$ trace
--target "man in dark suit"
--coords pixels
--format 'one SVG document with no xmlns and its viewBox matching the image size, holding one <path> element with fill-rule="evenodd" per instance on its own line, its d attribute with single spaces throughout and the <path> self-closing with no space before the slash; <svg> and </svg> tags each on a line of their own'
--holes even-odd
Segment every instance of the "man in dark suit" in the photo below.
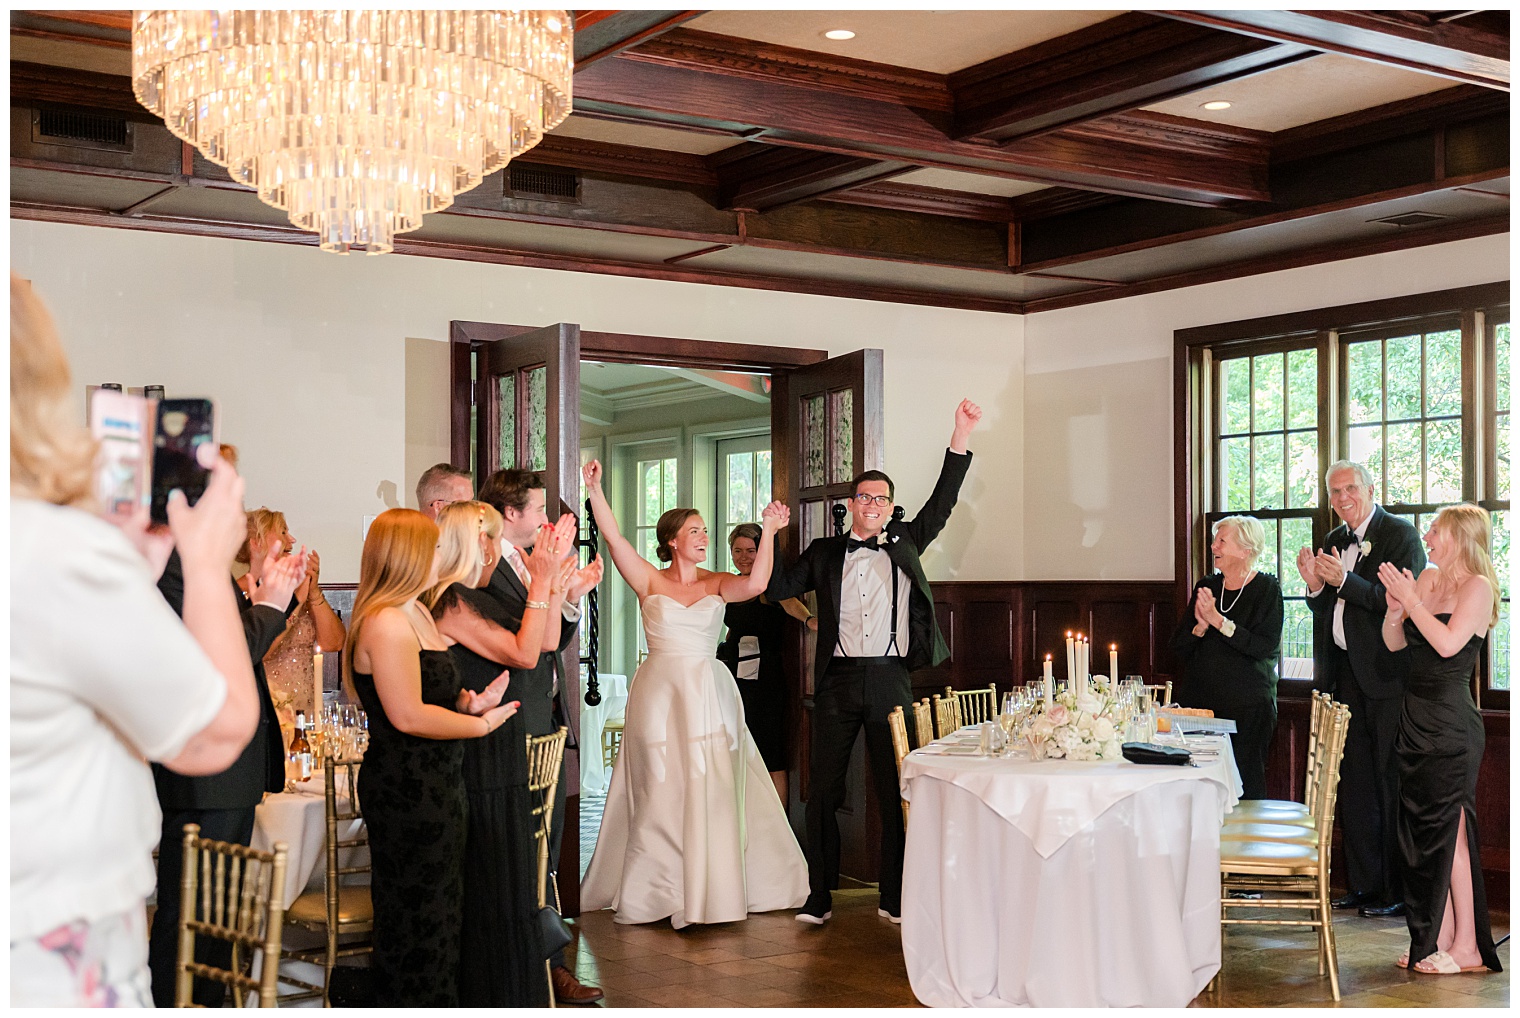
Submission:
<svg viewBox="0 0 1520 1018">
<path fill-rule="evenodd" d="M 1339 460 L 1325 475 L 1331 506 L 1342 522 L 1328 534 L 1318 554 L 1301 548 L 1297 564 L 1308 590 L 1308 603 L 1315 621 L 1315 689 L 1330 693 L 1351 709 L 1338 795 L 1350 894 L 1333 902 L 1337 908 L 1359 907 L 1363 916 L 1403 916 L 1396 833 L 1398 803 L 1393 744 L 1401 713 L 1404 677 L 1382 651 L 1381 629 L 1386 609 L 1386 590 L 1378 579 L 1378 567 L 1385 561 L 1418 575 L 1425 566 L 1425 552 L 1414 527 L 1373 503 L 1371 473 L 1359 463 Z"/>
<path fill-rule="evenodd" d="M 531 550 L 541 527 L 548 524 L 545 483 L 539 473 L 514 469 L 495 471 L 481 486 L 478 497 L 503 515 L 502 555 L 486 589 L 509 611 L 509 628 L 520 628 L 527 601 L 527 570 L 523 556 Z M 529 736 L 549 735 L 569 722 L 560 697 L 576 695 L 578 669 L 564 670 L 561 655 L 575 637 L 580 617 L 578 602 L 596 582 L 589 574 L 576 574 L 560 599 L 551 600 L 548 635 L 555 640 L 555 649 L 541 653 L 537 665 L 530 670 L 512 669 L 510 684 L 513 697 L 520 701 L 519 712 Z M 580 983 L 565 964 L 562 951 L 551 958 L 551 975 L 557 1002 L 569 1004 L 589 1004 L 604 998 L 601 989 Z M 557 785 L 549 850 L 550 866 L 557 869 L 562 841 L 566 791 L 564 760 Z M 568 694 L 560 687 L 565 680 L 573 684 Z M 559 615 L 559 629 L 554 629 L 554 615 Z"/>
<path fill-rule="evenodd" d="M 285 627 L 294 604 L 294 592 L 305 577 L 305 555 L 272 557 L 257 565 L 248 596 L 236 589 L 261 707 L 259 728 L 236 762 L 220 775 L 185 777 L 155 763 L 152 767 L 162 818 L 155 914 L 150 932 L 149 963 L 155 1007 L 172 1007 L 174 1003 L 182 868 L 182 828 L 191 822 L 200 826 L 200 836 L 247 846 L 251 842 L 256 808 L 266 792 L 282 791 L 285 778 L 285 747 L 269 691 L 262 659 Z M 183 616 L 184 582 L 177 552 L 171 555 L 157 586 L 175 613 Z M 227 990 L 221 983 L 197 979 L 193 991 L 194 1004 L 205 1007 L 221 1007 Z M 197 949 L 197 957 L 202 963 L 225 968 L 230 963 L 231 944 L 206 939 Z"/>
<path fill-rule="evenodd" d="M 911 671 L 945 661 L 949 653 L 936 622 L 931 591 L 919 557 L 946 525 L 972 458 L 965 445 L 982 412 L 976 405 L 964 400 L 956 410 L 953 436 L 933 492 L 914 521 L 903 523 L 892 520 L 894 487 L 887 474 L 869 470 L 854 479 L 850 504 L 852 525 L 847 536 L 816 538 L 790 568 L 775 567 L 766 594 L 773 603 L 816 590 L 818 603 L 814 709 L 806 817 L 810 894 L 797 920 L 821 925 L 831 917 L 831 892 L 838 885 L 840 845 L 837 811 L 843 804 L 845 778 L 856 737 L 864 727 L 868 759 L 878 799 L 882 830 L 879 915 L 900 923 L 904 830 L 888 716 L 894 706 L 912 709 Z"/>
</svg>

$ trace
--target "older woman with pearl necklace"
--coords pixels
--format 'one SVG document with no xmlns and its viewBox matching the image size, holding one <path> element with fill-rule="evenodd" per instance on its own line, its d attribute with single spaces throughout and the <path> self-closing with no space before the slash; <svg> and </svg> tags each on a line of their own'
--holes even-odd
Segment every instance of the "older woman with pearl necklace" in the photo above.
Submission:
<svg viewBox="0 0 1520 1018">
<path fill-rule="evenodd" d="M 1185 668 L 1176 694 L 1179 705 L 1211 709 L 1215 716 L 1235 720 L 1237 727 L 1232 744 L 1246 799 L 1266 798 L 1266 757 L 1277 723 L 1277 663 L 1284 617 L 1281 588 L 1276 576 L 1256 570 L 1256 561 L 1267 544 L 1263 524 L 1249 516 L 1229 516 L 1214 523 L 1211 551 L 1217 572 L 1199 581 L 1172 639 L 1171 647 Z"/>
</svg>

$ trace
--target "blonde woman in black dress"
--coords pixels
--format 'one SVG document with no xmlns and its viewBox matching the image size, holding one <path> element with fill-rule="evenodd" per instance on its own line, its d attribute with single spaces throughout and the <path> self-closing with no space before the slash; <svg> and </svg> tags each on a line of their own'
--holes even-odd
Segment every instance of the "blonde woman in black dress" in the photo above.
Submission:
<svg viewBox="0 0 1520 1018">
<path fill-rule="evenodd" d="M 1394 749 L 1400 782 L 1398 832 L 1411 945 L 1398 964 L 1429 975 L 1501 969 L 1489 926 L 1475 813 L 1476 786 L 1484 747 L 1484 726 L 1472 697 L 1470 681 L 1487 635 L 1498 619 L 1499 587 L 1489 552 L 1492 531 L 1487 511 L 1465 503 L 1440 510 L 1425 537 L 1430 565 L 1416 578 L 1388 563 L 1380 567 L 1379 578 L 1387 590 L 1388 607 L 1382 632 L 1385 646 L 1405 658 L 1409 677 Z"/>
</svg>

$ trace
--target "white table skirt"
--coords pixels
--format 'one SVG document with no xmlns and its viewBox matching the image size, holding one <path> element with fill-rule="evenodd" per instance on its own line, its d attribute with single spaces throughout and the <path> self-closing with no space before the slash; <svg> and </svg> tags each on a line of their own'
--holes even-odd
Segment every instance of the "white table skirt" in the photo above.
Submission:
<svg viewBox="0 0 1520 1018">
<path fill-rule="evenodd" d="M 601 743 L 603 727 L 608 720 L 623 717 L 627 700 L 627 677 L 619 674 L 605 673 L 597 677 L 602 700 L 596 707 L 582 705 L 581 711 L 581 795 L 604 795 L 610 787 L 611 770 L 603 766 Z M 583 682 L 582 699 L 585 691 Z"/>
<path fill-rule="evenodd" d="M 1024 762 L 914 753 L 903 764 L 903 792 L 911 802 L 903 884 L 902 939 L 910 983 L 919 1001 L 931 1006 L 1186 1006 L 1208 983 L 1220 965 L 1218 848 L 1221 818 L 1238 800 L 1240 785 L 1227 737 L 1208 741 L 1220 754 L 1197 769 L 1139 768 L 1127 763 Z"/>
</svg>

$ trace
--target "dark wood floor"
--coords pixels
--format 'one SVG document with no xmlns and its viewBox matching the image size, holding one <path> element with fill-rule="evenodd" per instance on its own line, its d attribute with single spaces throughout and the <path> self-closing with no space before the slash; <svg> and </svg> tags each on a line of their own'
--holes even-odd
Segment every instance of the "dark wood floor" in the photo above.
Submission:
<svg viewBox="0 0 1520 1018">
<path fill-rule="evenodd" d="M 789 912 L 753 916 L 745 922 L 675 931 L 665 922 L 643 926 L 617 926 L 610 911 L 583 915 L 579 921 L 576 967 L 582 979 L 606 989 L 604 1006 L 617 1007 L 887 1007 L 915 1005 L 902 960 L 899 928 L 878 917 L 874 888 L 836 892 L 833 921 L 821 928 L 797 923 Z M 1373 920 L 1339 912 L 1336 927 L 1341 959 L 1342 1007 L 1508 1007 L 1509 974 L 1428 976 L 1407 973 L 1392 964 L 1408 944 L 1403 920 Z M 1217 992 L 1200 995 L 1193 1006 L 1332 1006 L 1328 980 L 1316 975 L 1313 933 L 1305 929 L 1227 930 L 1224 969 Z M 1494 916 L 1495 938 L 1508 932 L 1507 916 Z M 1499 955 L 1508 969 L 1511 953 L 1506 943 Z"/>
</svg>

